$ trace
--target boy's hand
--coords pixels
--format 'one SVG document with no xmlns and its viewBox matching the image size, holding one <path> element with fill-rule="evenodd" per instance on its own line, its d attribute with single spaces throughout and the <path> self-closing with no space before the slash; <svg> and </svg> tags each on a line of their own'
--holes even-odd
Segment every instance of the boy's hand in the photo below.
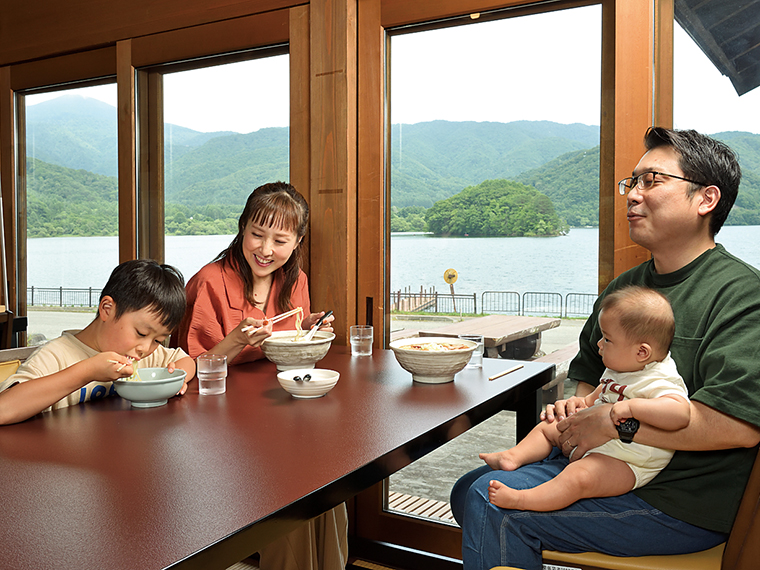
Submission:
<svg viewBox="0 0 760 570">
<path fill-rule="evenodd" d="M 188 356 L 180 359 L 178 361 L 169 363 L 166 367 L 170 373 L 178 369 L 186 371 L 186 375 L 182 386 L 176 395 L 180 396 L 187 392 L 189 382 L 194 378 L 196 370 L 195 360 Z"/>
<path fill-rule="evenodd" d="M 134 360 L 130 357 L 125 356 L 114 352 L 103 352 L 86 360 L 91 366 L 90 379 L 98 381 L 113 381 L 128 377 L 132 375 L 134 371 L 133 364 Z"/>
<path fill-rule="evenodd" d="M 186 373 L 183 384 L 179 391 L 174 395 L 182 395 L 186 392 L 188 388 L 188 384 L 192 379 L 193 375 Z M 167 369 L 170 374 L 174 372 L 178 368 L 176 362 L 172 362 L 167 365 Z"/>
</svg>

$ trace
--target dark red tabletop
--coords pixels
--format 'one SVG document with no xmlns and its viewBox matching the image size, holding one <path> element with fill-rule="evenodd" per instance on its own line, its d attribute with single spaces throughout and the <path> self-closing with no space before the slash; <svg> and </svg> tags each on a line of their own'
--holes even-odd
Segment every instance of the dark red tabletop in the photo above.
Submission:
<svg viewBox="0 0 760 570">
<path fill-rule="evenodd" d="M 375 351 L 372 357 L 352 358 L 345 347 L 334 346 L 317 367 L 337 370 L 342 374 L 336 387 L 321 399 L 295 400 L 278 385 L 275 366 L 268 360 L 231 368 L 224 396 L 199 396 L 195 381 L 185 396 L 172 398 L 165 407 L 136 410 L 118 396 L 45 414 L 16 425 L 0 427 L 0 557 L 3 569 L 162 568 L 224 568 L 257 551 L 275 535 L 350 498 L 502 409 L 520 409 L 526 426 L 535 421 L 537 388 L 550 381 L 553 365 L 526 362 L 521 370 L 490 382 L 487 377 L 513 365 L 511 361 L 486 359 L 482 370 L 465 369 L 450 384 L 430 385 L 413 383 L 410 374 L 400 368 L 391 351 Z"/>
</svg>

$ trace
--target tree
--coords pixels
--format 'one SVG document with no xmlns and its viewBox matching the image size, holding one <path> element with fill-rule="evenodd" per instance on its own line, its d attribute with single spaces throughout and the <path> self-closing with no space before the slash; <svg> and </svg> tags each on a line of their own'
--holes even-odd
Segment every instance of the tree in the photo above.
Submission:
<svg viewBox="0 0 760 570">
<path fill-rule="evenodd" d="M 426 213 L 428 230 L 438 235 L 479 236 L 556 236 L 567 231 L 567 226 L 557 215 L 550 199 L 532 187 L 508 180 L 486 180 L 477 186 L 466 188 L 452 197 L 436 202 Z"/>
</svg>

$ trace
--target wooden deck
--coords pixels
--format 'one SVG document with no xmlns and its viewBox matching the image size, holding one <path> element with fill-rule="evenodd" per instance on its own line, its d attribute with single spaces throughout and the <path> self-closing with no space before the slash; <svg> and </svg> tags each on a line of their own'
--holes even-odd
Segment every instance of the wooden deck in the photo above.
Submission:
<svg viewBox="0 0 760 570">
<path fill-rule="evenodd" d="M 435 521 L 458 526 L 452 514 L 450 505 L 446 502 L 423 498 L 391 491 L 389 494 L 389 509 L 411 515 L 431 519 Z"/>
</svg>

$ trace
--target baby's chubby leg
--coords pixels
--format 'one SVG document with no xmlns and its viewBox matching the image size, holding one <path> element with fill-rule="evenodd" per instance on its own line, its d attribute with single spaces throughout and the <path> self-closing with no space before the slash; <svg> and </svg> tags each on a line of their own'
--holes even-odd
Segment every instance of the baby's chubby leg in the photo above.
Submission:
<svg viewBox="0 0 760 570">
<path fill-rule="evenodd" d="M 499 452 L 489 453 L 480 453 L 479 457 L 487 463 L 492 469 L 499 470 L 512 471 L 523 465 L 544 459 L 550 454 L 553 447 L 559 446 L 558 439 L 560 433 L 556 426 L 556 422 L 549 423 L 541 422 L 532 429 L 527 436 L 511 449 Z"/>
<path fill-rule="evenodd" d="M 512 489 L 497 481 L 491 481 L 489 487 L 489 499 L 491 503 L 502 508 L 520 510 L 543 511 L 552 511 L 562 509 L 583 498 L 617 496 L 632 490 L 635 484 L 635 476 L 630 467 L 623 461 L 597 453 L 592 453 L 570 464 L 553 479 L 531 489 L 519 490 Z"/>
</svg>

